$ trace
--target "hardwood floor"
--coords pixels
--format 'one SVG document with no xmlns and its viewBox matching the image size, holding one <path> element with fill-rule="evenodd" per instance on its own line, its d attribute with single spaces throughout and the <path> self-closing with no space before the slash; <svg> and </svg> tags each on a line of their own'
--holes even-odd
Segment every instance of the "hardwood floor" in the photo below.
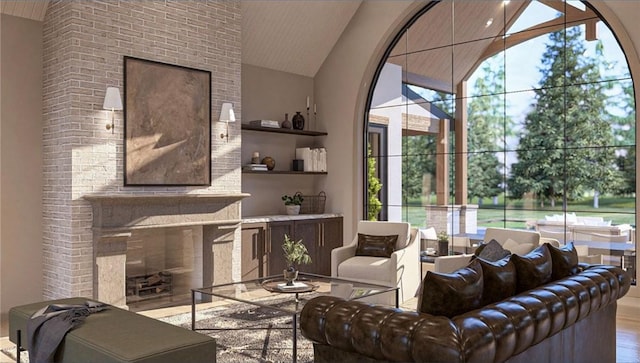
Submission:
<svg viewBox="0 0 640 363">
<path fill-rule="evenodd" d="M 617 320 L 616 345 L 617 362 L 624 363 L 640 362 L 640 317 L 634 317 L 618 315 Z"/>
<path fill-rule="evenodd" d="M 636 363 L 640 362 L 640 317 L 623 316 L 619 314 L 617 318 L 617 344 L 617 357 L 616 361 L 619 363 Z M 0 349 L 14 345 L 8 340 L 7 336 L 0 338 Z M 13 362 L 9 357 L 1 353 L 0 354 L 0 363 L 6 363 Z"/>
</svg>

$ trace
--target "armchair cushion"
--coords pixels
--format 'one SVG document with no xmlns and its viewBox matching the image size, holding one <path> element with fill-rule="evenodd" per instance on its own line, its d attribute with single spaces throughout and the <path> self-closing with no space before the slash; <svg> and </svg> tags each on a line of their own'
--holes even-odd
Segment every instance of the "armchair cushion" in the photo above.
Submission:
<svg viewBox="0 0 640 363">
<path fill-rule="evenodd" d="M 392 259 L 384 257 L 356 256 L 350 258 L 338 266 L 338 276 L 343 277 L 347 277 L 351 279 L 362 280 L 374 283 L 386 283 L 395 275 L 394 266 Z"/>
<path fill-rule="evenodd" d="M 474 254 L 478 257 L 485 260 L 490 261 L 497 261 L 509 255 L 511 253 L 504 248 L 494 239 L 493 239 L 487 243 L 480 245 L 476 250 Z"/>
<path fill-rule="evenodd" d="M 514 229 L 500 228 L 489 227 L 486 230 L 484 237 L 484 241 L 487 242 L 494 239 L 503 246 L 507 239 L 512 239 L 520 243 L 533 243 L 536 248 L 539 244 L 540 238 L 540 233 L 534 231 Z"/>
<path fill-rule="evenodd" d="M 398 239 L 398 235 L 371 235 L 358 233 L 358 240 L 355 255 L 358 256 L 384 257 L 389 258 L 394 251 Z"/>
<path fill-rule="evenodd" d="M 538 247 L 526 255 L 523 256 L 512 254 L 510 259 L 514 262 L 516 268 L 517 280 L 516 293 L 527 291 L 551 281 L 552 267 L 552 262 L 549 251 L 546 244 Z"/>
<path fill-rule="evenodd" d="M 449 274 L 428 271 L 421 286 L 421 291 L 418 297 L 418 304 L 417 308 L 421 312 L 433 315 L 439 315 L 451 318 L 462 313 L 473 310 L 480 307 L 482 302 L 483 282 L 483 271 L 479 262 L 475 259 L 466 267 Z"/>
<path fill-rule="evenodd" d="M 509 237 L 503 244 L 503 248 L 511 252 L 512 254 L 525 255 L 533 250 L 537 246 L 532 243 L 526 243 L 528 242 L 519 243 Z"/>
<path fill-rule="evenodd" d="M 573 241 L 572 242 L 560 248 L 557 248 L 551 245 L 548 245 L 549 252 L 551 256 L 552 264 L 552 275 L 551 277 L 553 281 L 576 274 L 579 270 L 578 265 L 579 261 L 577 251 L 574 247 Z"/>
</svg>

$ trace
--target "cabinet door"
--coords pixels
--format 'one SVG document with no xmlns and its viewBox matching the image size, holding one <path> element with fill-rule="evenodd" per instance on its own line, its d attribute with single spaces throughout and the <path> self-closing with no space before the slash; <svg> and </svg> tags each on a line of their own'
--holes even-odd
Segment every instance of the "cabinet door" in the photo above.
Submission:
<svg viewBox="0 0 640 363">
<path fill-rule="evenodd" d="M 256 223 L 254 224 L 242 224 L 241 253 L 241 268 L 242 280 L 246 280 L 253 279 L 265 276 L 266 269 L 265 242 L 266 223 Z"/>
<path fill-rule="evenodd" d="M 315 219 L 308 220 L 299 220 L 295 221 L 295 240 L 302 240 L 306 247 L 312 260 L 312 263 L 307 265 L 300 265 L 299 270 L 304 272 L 317 273 L 319 270 L 317 258 L 317 251 L 319 246 L 320 228 L 319 220 Z"/>
<path fill-rule="evenodd" d="M 266 252 L 267 266 L 268 266 L 266 274 L 269 276 L 274 275 L 282 275 L 283 270 L 286 268 L 286 262 L 283 255 L 282 244 L 284 240 L 284 235 L 294 236 L 294 221 L 285 221 L 283 222 L 270 222 L 268 225 L 268 236 Z"/>
<path fill-rule="evenodd" d="M 316 252 L 316 257 L 318 269 L 317 273 L 322 275 L 331 276 L 331 251 L 335 248 L 343 246 L 343 217 L 337 217 L 335 218 L 330 218 L 322 219 L 320 225 L 320 239 L 318 249 Z"/>
</svg>

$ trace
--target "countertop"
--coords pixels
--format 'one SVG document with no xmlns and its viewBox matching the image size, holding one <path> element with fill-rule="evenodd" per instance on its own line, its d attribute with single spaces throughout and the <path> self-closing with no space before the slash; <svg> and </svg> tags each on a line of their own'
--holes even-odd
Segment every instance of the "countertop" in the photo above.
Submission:
<svg viewBox="0 0 640 363">
<path fill-rule="evenodd" d="M 342 214 L 328 213 L 322 214 L 310 214 L 288 215 L 274 215 L 252 216 L 242 217 L 242 223 L 261 223 L 282 221 L 301 220 L 312 219 L 329 218 L 342 217 Z"/>
</svg>

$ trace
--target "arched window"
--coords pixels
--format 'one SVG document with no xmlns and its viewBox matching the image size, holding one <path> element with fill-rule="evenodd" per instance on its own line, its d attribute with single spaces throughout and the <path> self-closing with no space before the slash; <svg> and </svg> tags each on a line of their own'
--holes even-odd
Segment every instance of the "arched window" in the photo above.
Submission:
<svg viewBox="0 0 640 363">
<path fill-rule="evenodd" d="M 622 266 L 635 246 L 636 165 L 635 110 L 633 84 L 625 55 L 609 26 L 586 1 L 467 1 L 446 0 L 431 2 L 412 18 L 396 38 L 379 67 L 374 85 L 370 91 L 367 118 L 367 186 L 379 181 L 383 184 L 379 191 L 367 189 L 365 213 L 379 219 L 408 221 L 418 228 L 433 227 L 452 236 L 469 237 L 472 243 L 481 240 L 485 227 L 498 227 L 538 230 L 542 236 L 579 245 L 582 257 Z M 634 269 L 628 262 L 624 268 Z"/>
</svg>

